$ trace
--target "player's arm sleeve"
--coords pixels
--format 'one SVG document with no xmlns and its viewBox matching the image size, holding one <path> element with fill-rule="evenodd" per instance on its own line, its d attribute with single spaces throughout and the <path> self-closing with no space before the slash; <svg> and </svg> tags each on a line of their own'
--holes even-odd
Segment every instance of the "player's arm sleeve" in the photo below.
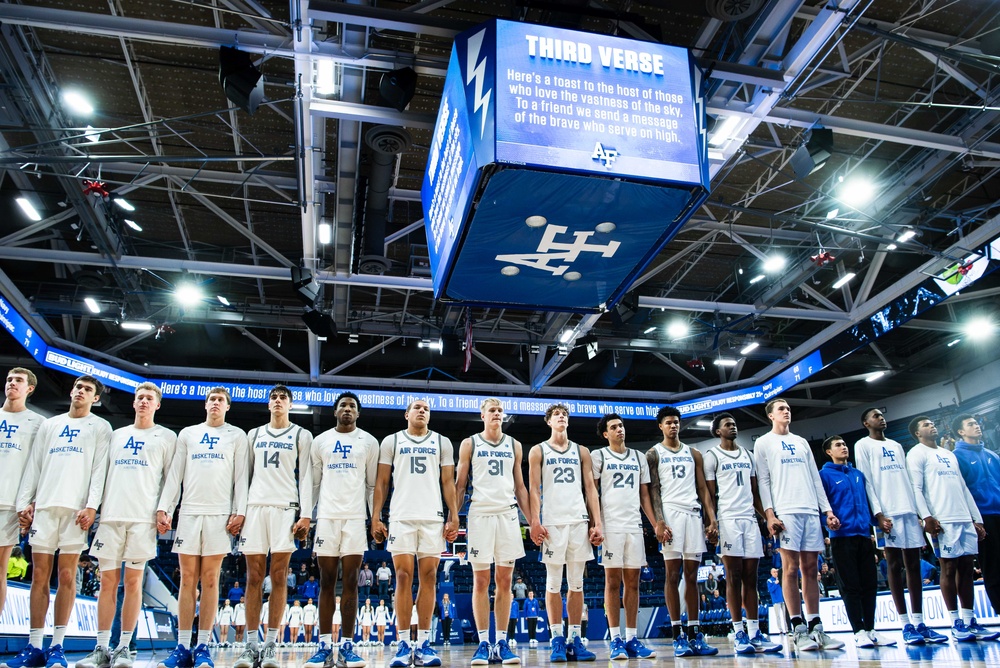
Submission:
<svg viewBox="0 0 1000 668">
<path fill-rule="evenodd" d="M 757 446 L 754 451 L 754 463 L 757 469 L 757 477 L 758 489 L 762 505 L 765 511 L 768 509 L 774 509 L 773 501 L 771 491 L 771 480 L 766 453 L 766 447 L 758 442 Z"/>
<path fill-rule="evenodd" d="M 383 439 L 379 448 L 379 456 L 378 463 L 381 465 L 387 465 L 392 466 L 393 464 L 395 452 L 395 435 L 390 435 Z"/>
<path fill-rule="evenodd" d="M 109 462 L 109 448 L 113 430 L 108 422 L 101 422 L 96 439 L 94 458 L 91 469 L 91 480 L 86 504 L 86 508 L 98 509 L 103 499 L 105 485 Z"/>
<path fill-rule="evenodd" d="M 813 482 L 816 493 L 819 508 L 820 512 L 826 513 L 831 511 L 831 506 L 821 479 L 819 475 L 819 470 L 810 447 L 808 452 L 813 465 L 812 469 Z"/>
<path fill-rule="evenodd" d="M 162 494 L 176 451 L 177 439 L 177 434 L 171 430 L 165 429 L 163 430 L 165 445 L 165 451 L 161 465 L 162 465 L 159 489 L 159 493 Z"/>
<path fill-rule="evenodd" d="M 595 481 L 599 481 L 602 475 L 604 462 L 603 457 L 603 451 L 600 449 L 595 451 L 591 452 L 592 474 Z"/>
<path fill-rule="evenodd" d="M 440 465 L 442 469 L 447 466 L 455 466 L 454 448 L 450 438 L 443 436 L 440 437 L 441 447 Z"/>
<path fill-rule="evenodd" d="M 377 441 L 372 437 L 367 447 L 366 460 L 366 504 L 368 509 L 369 515 L 372 515 L 374 504 L 374 492 L 378 476 L 378 471 L 380 460 L 380 447 Z"/>
<path fill-rule="evenodd" d="M 650 471 L 648 462 L 646 458 L 640 454 L 638 458 L 640 469 L 640 484 L 649 484 L 651 481 Z"/>
<path fill-rule="evenodd" d="M 299 515 L 303 518 L 311 518 L 314 503 L 313 488 L 313 470 L 311 464 L 311 454 L 313 439 L 312 433 L 305 429 L 299 430 L 298 447 L 299 495 Z"/>
<path fill-rule="evenodd" d="M 310 465 L 312 469 L 312 484 L 313 506 L 316 507 L 318 518 L 318 504 L 320 497 L 320 490 L 323 472 L 323 463 L 321 445 L 321 437 L 313 440 L 310 449 Z"/>
<path fill-rule="evenodd" d="M 710 450 L 703 457 L 703 469 L 706 482 L 716 480 L 716 473 L 718 461 L 716 454 Z"/>
<path fill-rule="evenodd" d="M 855 447 L 856 468 L 860 471 L 864 478 L 865 482 L 865 488 L 871 509 L 872 515 L 877 515 L 883 512 L 873 484 L 873 466 L 871 454 L 873 446 L 869 445 L 865 447 L 860 447 L 856 442 Z"/>
<path fill-rule="evenodd" d="M 236 443 L 234 456 L 235 460 L 233 487 L 233 495 L 232 514 L 245 516 L 248 498 L 250 461 L 248 440 L 245 433 L 240 430 L 236 437 Z"/>
<path fill-rule="evenodd" d="M 49 423 L 48 420 L 41 425 L 35 435 L 29 455 L 26 462 L 19 488 L 15 507 L 19 511 L 23 511 L 35 500 L 39 475 L 41 468 L 42 458 L 51 438 Z"/>
<path fill-rule="evenodd" d="M 169 471 L 167 475 L 157 508 L 158 511 L 163 511 L 168 515 L 172 515 L 175 509 L 180 496 L 182 483 L 187 457 L 187 440 L 183 431 L 177 439 Z"/>
<path fill-rule="evenodd" d="M 906 462 L 918 512 L 921 519 L 931 516 L 930 508 L 927 505 L 924 493 L 924 460 L 923 453 L 912 449 L 906 456 Z"/>
</svg>

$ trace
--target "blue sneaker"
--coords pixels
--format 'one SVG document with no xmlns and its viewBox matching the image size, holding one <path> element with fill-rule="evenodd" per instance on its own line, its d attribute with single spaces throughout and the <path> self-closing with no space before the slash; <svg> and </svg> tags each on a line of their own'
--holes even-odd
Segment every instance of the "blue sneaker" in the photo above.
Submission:
<svg viewBox="0 0 1000 668">
<path fill-rule="evenodd" d="M 924 637 L 926 644 L 942 644 L 948 642 L 948 637 L 929 628 L 922 622 L 916 626 L 916 631 Z"/>
<path fill-rule="evenodd" d="M 700 632 L 695 635 L 694 639 L 690 641 L 690 647 L 695 656 L 710 656 L 718 654 L 718 649 L 709 645 L 705 642 L 703 633 Z"/>
<path fill-rule="evenodd" d="M 401 640 L 398 644 L 396 653 L 392 660 L 388 664 L 389 668 L 406 668 L 411 665 L 412 661 L 411 649 L 407 641 Z"/>
<path fill-rule="evenodd" d="M 158 663 L 156 668 L 192 668 L 192 654 L 184 645 L 178 645 L 171 653 L 168 657 Z"/>
<path fill-rule="evenodd" d="M 975 636 L 977 640 L 984 641 L 992 641 L 1000 637 L 1000 632 L 992 631 L 979 624 L 975 618 L 973 617 L 967 627 Z"/>
<path fill-rule="evenodd" d="M 904 626 L 902 633 L 904 644 L 909 645 L 920 645 L 925 644 L 925 638 L 913 625 L 909 623 Z"/>
<path fill-rule="evenodd" d="M 501 664 L 508 665 L 520 664 L 521 662 L 520 658 L 511 649 L 507 640 L 499 640 L 496 644 L 494 653 L 500 660 Z"/>
<path fill-rule="evenodd" d="M 364 668 L 366 664 L 365 660 L 355 653 L 353 642 L 347 641 L 341 644 L 336 661 L 336 668 Z"/>
<path fill-rule="evenodd" d="M 596 661 L 596 654 L 588 650 L 583 644 L 580 636 L 574 636 L 571 641 L 567 643 L 566 654 L 568 661 Z"/>
<path fill-rule="evenodd" d="M 55 668 L 57 667 L 68 668 L 68 663 L 65 656 L 62 644 L 55 644 L 57 645 L 50 646 L 45 653 L 45 662 L 46 668 Z"/>
<path fill-rule="evenodd" d="M 303 665 L 304 668 L 324 668 L 333 653 L 333 649 L 324 643 L 322 643 L 320 647 Z M 239 667 L 234 665 L 234 668 L 241 668 Z"/>
<path fill-rule="evenodd" d="M 46 657 L 43 651 L 28 643 L 14 658 L 0 662 L 0 668 L 43 668 L 46 664 Z"/>
<path fill-rule="evenodd" d="M 566 639 L 562 636 L 554 636 L 551 640 L 551 646 L 550 663 L 560 663 L 567 662 L 567 652 Z"/>
<path fill-rule="evenodd" d="M 206 644 L 201 643 L 192 650 L 191 655 L 191 660 L 194 668 L 215 668 L 210 652 Z"/>
<path fill-rule="evenodd" d="M 490 644 L 486 641 L 481 641 L 471 660 L 471 665 L 478 666 L 488 665 L 491 655 L 491 649 Z"/>
<path fill-rule="evenodd" d="M 951 631 L 954 639 L 959 642 L 975 642 L 976 638 L 975 634 L 970 630 L 961 619 L 959 619 L 954 621 Z"/>
<path fill-rule="evenodd" d="M 750 640 L 751 645 L 755 648 L 756 653 L 777 653 L 781 652 L 783 648 L 782 645 L 774 642 L 767 636 L 762 633 L 759 628 Z"/>
<path fill-rule="evenodd" d="M 734 650 L 736 654 L 743 655 L 749 655 L 756 654 L 756 648 L 751 644 L 749 636 L 745 630 L 741 630 L 736 633 L 734 640 Z"/>
<path fill-rule="evenodd" d="M 612 639 L 610 647 L 610 660 L 616 661 L 617 660 L 628 660 L 629 654 L 626 648 L 626 642 L 620 637 Z"/>
<path fill-rule="evenodd" d="M 683 657 L 693 656 L 694 652 L 689 643 L 686 636 L 682 633 L 673 641 L 674 652 L 674 656 L 678 658 Z"/>
<path fill-rule="evenodd" d="M 625 644 L 626 649 L 629 658 L 650 659 L 655 658 L 656 655 L 654 651 L 649 649 L 636 637 L 634 637 Z"/>
<path fill-rule="evenodd" d="M 429 641 L 425 640 L 422 645 L 415 648 L 413 659 L 415 666 L 441 666 L 442 662 L 435 650 L 431 647 Z"/>
</svg>

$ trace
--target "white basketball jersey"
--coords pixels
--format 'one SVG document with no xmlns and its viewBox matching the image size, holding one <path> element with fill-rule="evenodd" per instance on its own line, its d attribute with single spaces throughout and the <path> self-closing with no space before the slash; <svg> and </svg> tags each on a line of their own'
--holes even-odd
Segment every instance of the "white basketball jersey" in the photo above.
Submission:
<svg viewBox="0 0 1000 668">
<path fill-rule="evenodd" d="M 109 463 L 101 514 L 102 521 L 155 523 L 157 503 L 173 458 L 177 436 L 174 432 L 162 426 L 156 425 L 148 429 L 140 429 L 130 425 L 114 431 L 111 439 Z"/>
<path fill-rule="evenodd" d="M 744 519 L 753 519 L 755 515 L 751 479 L 755 474 L 753 458 L 747 450 L 739 446 L 733 451 L 724 450 L 719 446 L 715 446 L 704 455 L 704 471 L 706 480 L 716 480 L 718 498 L 717 505 L 717 516 L 719 520 Z"/>
<path fill-rule="evenodd" d="M 248 505 L 301 509 L 301 516 L 311 516 L 313 487 L 310 460 L 312 441 L 311 433 L 299 426 L 293 424 L 282 430 L 272 430 L 268 424 L 252 430 L 248 436 L 251 460 L 249 473 L 250 477 Z"/>
<path fill-rule="evenodd" d="M 561 452 L 551 447 L 548 442 L 541 443 L 543 464 L 542 469 L 542 524 L 554 526 L 574 524 L 590 521 L 584 494 L 579 445 L 571 441 L 567 450 Z"/>
<path fill-rule="evenodd" d="M 0 477 L 0 509 L 15 509 L 18 489 L 22 475 L 29 458 L 34 437 L 45 418 L 36 412 L 27 409 L 19 412 L 10 412 L 0 409 L 0 468 L 4 472 Z"/>
<path fill-rule="evenodd" d="M 247 436 L 241 429 L 227 423 L 214 427 L 204 423 L 182 429 L 178 437 L 175 455 L 157 508 L 171 515 L 178 501 L 183 487 L 184 501 L 180 511 L 180 515 L 245 515 L 248 487 L 248 470 L 249 460 Z"/>
<path fill-rule="evenodd" d="M 636 450 L 628 448 L 621 454 L 615 452 L 609 447 L 604 447 L 592 453 L 592 465 L 594 476 L 600 483 L 600 495 L 602 522 L 605 533 L 627 533 L 642 534 L 640 498 L 640 485 L 650 482 L 648 463 Z"/>
<path fill-rule="evenodd" d="M 313 481 L 319 488 L 317 496 L 317 518 L 335 520 L 366 519 L 377 477 L 379 446 L 375 438 L 367 432 L 358 428 L 346 433 L 339 432 L 334 428 L 319 435 L 313 442 L 312 449 Z"/>
<path fill-rule="evenodd" d="M 961 473 L 957 458 L 952 451 L 942 448 L 931 448 L 918 442 L 906 455 L 908 469 L 913 485 L 921 515 L 932 516 L 940 522 L 982 522 L 982 517 Z"/>
<path fill-rule="evenodd" d="M 471 437 L 472 446 L 471 475 L 473 490 L 468 515 L 475 516 L 500 514 L 517 507 L 514 486 L 514 470 L 515 460 L 514 439 L 506 434 L 496 445 L 484 439 L 479 433 Z"/>
<path fill-rule="evenodd" d="M 660 495 L 662 506 L 669 510 L 699 514 L 701 508 L 697 494 L 696 476 L 694 458 L 688 445 L 682 443 L 680 448 L 676 453 L 658 443 L 652 447 L 658 454 L 658 470 L 660 485 Z"/>
<path fill-rule="evenodd" d="M 454 465 L 453 447 L 449 439 L 431 431 L 420 437 L 410 435 L 405 429 L 385 438 L 380 447 L 379 464 L 393 465 L 393 487 L 390 505 L 390 521 L 444 521 L 441 486 L 441 468 Z"/>
<path fill-rule="evenodd" d="M 876 440 L 870 437 L 862 437 L 855 445 L 854 451 L 857 469 L 865 476 L 866 489 L 873 514 L 883 513 L 888 518 L 897 518 L 901 515 L 910 514 L 917 514 L 916 502 L 906 464 L 905 452 L 900 444 L 892 439 Z"/>
</svg>

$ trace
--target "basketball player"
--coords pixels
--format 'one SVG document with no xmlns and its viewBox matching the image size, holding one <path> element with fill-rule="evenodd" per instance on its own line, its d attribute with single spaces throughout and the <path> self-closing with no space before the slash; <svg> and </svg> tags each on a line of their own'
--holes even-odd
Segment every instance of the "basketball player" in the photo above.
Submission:
<svg viewBox="0 0 1000 668">
<path fill-rule="evenodd" d="M 711 434 L 720 438 L 720 443 L 706 453 L 703 460 L 706 483 L 711 500 L 718 496 L 717 515 L 718 519 L 720 551 L 727 577 L 726 598 L 735 632 L 734 649 L 737 654 L 772 653 L 781 651 L 781 645 L 772 642 L 759 630 L 757 579 L 758 560 L 763 556 L 762 538 L 755 510 L 763 517 L 752 455 L 736 443 L 738 430 L 734 417 L 728 413 L 721 413 L 712 420 Z M 747 616 L 745 629 L 742 615 L 743 608 Z"/>
<path fill-rule="evenodd" d="M 651 524 L 655 526 L 655 516 L 650 502 L 649 489 L 650 477 L 646 458 L 625 445 L 625 429 L 622 417 L 612 413 L 602 416 L 597 425 L 597 433 L 610 444 L 592 453 L 592 469 L 595 480 L 599 484 L 602 525 L 605 529 L 601 560 L 605 575 L 605 608 L 611 635 L 610 660 L 626 660 L 630 658 L 650 659 L 655 657 L 655 652 L 645 647 L 637 636 L 637 619 L 639 603 L 639 578 L 645 555 L 640 508 L 645 513 Z M 620 627 L 622 602 L 626 612 L 626 639 L 622 640 Z"/>
<path fill-rule="evenodd" d="M 367 545 L 365 523 L 378 471 L 379 446 L 375 437 L 357 426 L 361 408 L 359 397 L 350 392 L 343 392 L 335 401 L 336 426 L 318 436 L 313 442 L 311 458 L 314 484 L 318 486 L 317 500 L 318 504 L 314 548 L 320 573 L 319 614 L 318 620 L 320 643 L 318 650 L 305 664 L 305 668 L 320 668 L 333 666 L 338 632 L 342 625 L 345 632 L 336 657 L 338 668 L 361 668 L 366 662 L 355 653 L 353 640 L 358 604 L 358 574 Z M 342 567 L 343 598 L 336 596 L 338 569 Z"/>
<path fill-rule="evenodd" d="M 224 421 L 231 406 L 230 392 L 222 386 L 208 390 L 205 403 L 206 419 L 204 423 L 183 429 L 178 436 L 175 454 L 157 507 L 157 526 L 161 533 L 170 530 L 174 511 L 183 489 L 184 501 L 181 507 L 172 551 L 178 554 L 181 573 L 178 606 L 178 645 L 169 656 L 158 664 L 158 668 L 215 668 L 206 641 L 211 637 L 218 598 L 219 578 L 222 560 L 232 547 L 231 536 L 239 535 L 245 519 L 248 490 L 248 441 L 244 431 Z M 192 625 L 199 582 L 202 600 L 206 601 L 199 614 L 199 645 L 191 650 Z"/>
<path fill-rule="evenodd" d="M 130 668 L 133 663 L 129 647 L 142 607 L 142 585 L 146 562 L 156 557 L 156 505 L 175 451 L 176 433 L 155 423 L 155 413 L 160 408 L 162 395 L 159 388 L 149 381 L 136 386 L 133 404 L 135 415 L 134 424 L 113 431 L 100 523 L 89 554 L 98 559 L 101 577 L 101 585 L 98 603 L 98 629 L 96 645 L 90 655 L 76 663 L 79 668 Z M 121 615 L 121 634 L 118 647 L 111 651 L 110 640 L 124 561 L 125 592 Z"/>
<path fill-rule="evenodd" d="M 819 614 L 819 590 L 817 576 L 818 554 L 825 548 L 819 514 L 825 514 L 828 529 L 840 529 L 840 522 L 832 511 L 819 475 L 812 449 L 806 440 L 790 432 L 791 408 L 784 399 L 772 399 L 765 405 L 765 412 L 772 424 L 772 430 L 757 439 L 754 452 L 760 497 L 771 536 L 780 535 L 783 595 L 793 631 L 792 645 L 796 651 L 843 649 L 844 643 L 833 639 L 824 632 Z M 802 596 L 799 592 L 798 575 L 801 570 Z M 803 599 L 805 604 L 805 620 L 801 611 Z"/>
<path fill-rule="evenodd" d="M 974 588 L 973 563 L 978 551 L 978 542 L 986 534 L 981 514 L 961 474 L 958 460 L 954 453 L 937 445 L 938 430 L 929 416 L 917 416 L 909 423 L 909 431 L 918 442 L 906 455 L 906 463 L 914 489 L 918 511 L 924 519 L 924 530 L 936 538 L 940 551 L 940 586 L 942 598 L 952 620 L 952 636 L 957 641 L 995 640 L 998 636 L 976 622 L 974 616 Z"/>
<path fill-rule="evenodd" d="M 664 439 L 646 452 L 651 481 L 650 488 L 657 538 L 661 543 L 666 572 L 664 594 L 672 625 L 675 657 L 716 655 L 719 650 L 707 644 L 696 620 L 684 630 L 681 619 L 679 587 L 682 576 L 685 582 L 685 596 L 688 613 L 697 619 L 699 609 L 697 579 L 697 571 L 706 548 L 706 537 L 714 542 L 717 536 L 717 526 L 714 511 L 705 482 L 702 455 L 679 440 L 680 414 L 676 408 L 665 406 L 658 411 L 656 420 Z M 708 527 L 703 527 L 702 510 Z"/>
<path fill-rule="evenodd" d="M 0 470 L 4 471 L 0 479 L 0 575 L 6 573 L 13 547 L 19 543 L 19 523 L 16 508 L 16 499 L 23 472 L 28 460 L 35 435 L 45 418 L 26 407 L 27 398 L 33 393 L 37 385 L 37 379 L 33 371 L 16 366 L 7 373 L 5 384 L 5 398 L 0 413 Z M 5 574 L 0 581 L 0 614 L 4 610 L 7 589 Z"/>
<path fill-rule="evenodd" d="M 404 414 L 408 428 L 385 438 L 381 444 L 371 526 L 372 536 L 378 543 L 388 539 L 397 579 L 396 594 L 398 620 L 410 620 L 413 608 L 412 581 L 415 567 L 419 569 L 419 586 L 416 604 L 417 611 L 418 635 L 412 655 L 405 635 L 401 635 L 395 656 L 389 663 L 390 668 L 406 666 L 412 661 L 415 666 L 440 666 L 442 661 L 430 645 L 430 627 L 435 603 L 436 573 L 446 541 L 454 541 L 458 533 L 458 506 L 456 498 L 454 453 L 451 440 L 429 429 L 430 404 L 419 399 L 411 402 Z M 393 485 L 388 532 L 381 519 L 382 510 L 388 493 L 391 476 Z M 442 496 L 449 512 L 446 523 L 441 500 Z"/>
<path fill-rule="evenodd" d="M 109 445 L 113 428 L 107 421 L 91 413 L 92 406 L 99 400 L 104 388 L 102 382 L 85 374 L 75 379 L 70 395 L 71 403 L 68 413 L 47 419 L 38 428 L 19 488 L 16 505 L 22 530 L 30 527 L 29 539 L 32 550 L 33 573 L 31 587 L 29 640 L 27 646 L 14 658 L 3 663 L 9 668 L 44 666 L 67 666 L 62 644 L 75 601 L 76 591 L 75 577 L 80 554 L 87 546 L 88 534 L 103 496 Z M 45 654 L 40 650 L 50 596 L 50 577 L 58 550 L 58 585 L 55 599 L 53 639 Z"/>
<path fill-rule="evenodd" d="M 522 447 L 520 442 L 503 433 L 504 409 L 499 399 L 487 398 L 481 405 L 482 432 L 463 440 L 460 446 L 457 474 L 456 498 L 463 502 L 470 478 L 473 485 L 472 497 L 468 512 L 468 552 L 474 575 L 473 592 L 473 610 L 480 643 L 471 661 L 471 665 L 488 665 L 492 656 L 504 664 L 520 664 L 520 659 L 510 648 L 507 637 L 512 594 L 512 576 L 515 560 L 524 556 L 518 513 L 528 511 L 529 505 L 521 467 Z M 490 566 L 495 562 L 496 597 L 494 606 L 496 642 L 492 646 L 489 641 L 490 617 Z"/>
<path fill-rule="evenodd" d="M 271 556 L 269 572 L 272 582 L 285 582 L 290 558 L 295 548 L 295 538 L 303 539 L 307 536 L 311 522 L 313 486 L 311 460 L 312 436 L 310 432 L 290 422 L 289 413 L 292 401 L 292 392 L 285 385 L 275 385 L 269 392 L 268 409 L 271 417 L 268 424 L 251 430 L 248 435 L 250 454 L 249 487 L 246 519 L 240 541 L 240 548 L 245 556 L 247 565 L 247 584 L 245 609 L 246 625 L 251 630 L 246 647 L 234 663 L 234 668 L 253 668 L 258 660 L 262 668 L 278 668 L 277 647 L 278 614 L 286 602 L 287 588 L 272 587 L 273 606 L 269 606 L 269 614 L 273 614 L 263 648 L 258 649 L 258 636 L 256 632 L 260 622 L 263 594 L 263 584 L 269 551 Z"/>
<path fill-rule="evenodd" d="M 922 604 L 922 584 L 920 564 L 920 550 L 926 544 L 912 487 L 906 467 L 905 452 L 899 443 L 884 436 L 887 425 L 884 415 L 878 408 L 870 407 L 861 412 L 862 423 L 868 431 L 868 436 L 857 441 L 854 452 L 857 468 L 865 478 L 867 497 L 878 528 L 885 534 L 885 556 L 887 567 L 887 580 L 899 618 L 906 620 L 902 634 L 905 645 L 946 642 L 946 637 L 931 630 L 923 623 Z M 904 593 L 903 573 L 905 569 L 905 586 L 909 593 L 908 599 Z"/>
<path fill-rule="evenodd" d="M 583 599 L 583 581 L 586 563 L 593 558 L 592 546 L 601 545 L 603 537 L 599 500 L 589 450 L 568 439 L 569 408 L 561 404 L 553 404 L 546 410 L 545 421 L 551 430 L 549 439 L 532 447 L 529 453 L 530 538 L 542 548 L 542 560 L 546 566 L 546 605 L 552 639 L 550 662 L 595 661 L 597 656 L 584 646 L 581 639 L 581 623 Z M 562 629 L 562 602 L 561 593 L 564 564 L 568 588 L 567 605 L 570 639 L 568 643 Z"/>
</svg>

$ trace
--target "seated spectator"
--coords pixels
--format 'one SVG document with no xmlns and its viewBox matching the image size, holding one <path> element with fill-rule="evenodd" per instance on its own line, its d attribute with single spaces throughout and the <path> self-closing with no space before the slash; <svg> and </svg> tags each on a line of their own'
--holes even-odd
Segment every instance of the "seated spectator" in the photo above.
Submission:
<svg viewBox="0 0 1000 668">
<path fill-rule="evenodd" d="M 298 587 L 299 596 L 305 599 L 318 599 L 319 589 L 319 584 L 316 580 L 315 576 L 309 576 L 308 580 Z"/>
<path fill-rule="evenodd" d="M 237 581 L 234 586 L 229 592 L 227 597 L 233 606 L 240 603 L 241 598 L 245 597 L 245 590 L 240 586 L 240 582 Z"/>
<path fill-rule="evenodd" d="M 23 554 L 19 546 L 13 546 L 10 558 L 8 562 L 7 575 L 7 580 L 20 581 L 25 581 L 28 568 L 28 563 Z"/>
<path fill-rule="evenodd" d="M 717 589 L 713 591 L 713 595 L 710 603 L 712 609 L 717 610 L 722 610 L 726 608 L 726 599 L 720 595 L 720 591 Z"/>
</svg>

